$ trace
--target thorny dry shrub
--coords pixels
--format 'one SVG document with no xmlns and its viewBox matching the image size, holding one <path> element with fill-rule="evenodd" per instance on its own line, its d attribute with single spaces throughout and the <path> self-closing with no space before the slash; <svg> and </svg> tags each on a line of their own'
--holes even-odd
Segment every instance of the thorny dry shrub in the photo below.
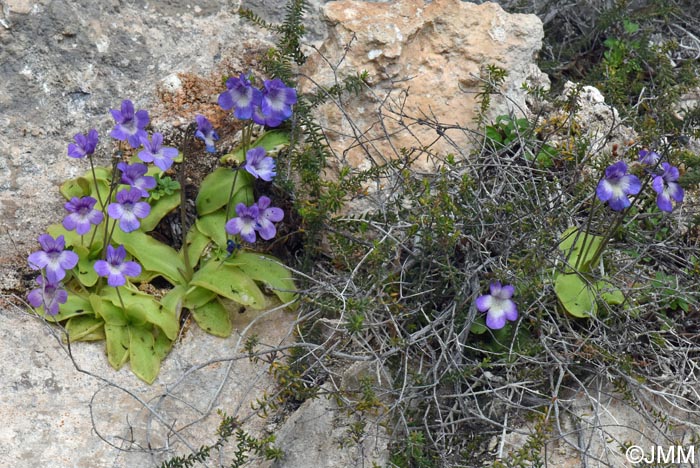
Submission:
<svg viewBox="0 0 700 468">
<path fill-rule="evenodd" d="M 402 122 L 433 127 L 442 139 L 457 131 L 471 135 L 475 150 L 454 147 L 454 154 L 432 154 L 429 148 L 400 148 L 390 162 L 377 162 L 369 172 L 345 170 L 337 183 L 324 183 L 324 193 L 340 194 L 344 201 L 360 196 L 357 189 L 368 181 L 388 191 L 362 195 L 374 208 L 362 214 L 320 217 L 326 243 L 306 277 L 304 310 L 310 315 L 299 328 L 300 347 L 292 365 L 298 366 L 297 383 L 308 389 L 327 379 L 350 413 L 382 422 L 393 444 L 391 467 L 479 466 L 496 455 L 504 458 L 497 466 L 544 466 L 544 444 L 558 439 L 584 456 L 610 466 L 630 441 L 621 439 L 597 417 L 586 417 L 581 413 L 603 414 L 605 398 L 619 401 L 644 418 L 650 429 L 671 442 L 670 428 L 680 423 L 696 432 L 700 426 L 700 308 L 696 193 L 689 189 L 686 203 L 667 216 L 655 208 L 654 194 L 643 192 L 620 227 L 613 232 L 599 268 L 626 297 L 622 304 L 610 305 L 598 296 L 598 313 L 590 318 L 574 318 L 563 311 L 553 287 L 555 273 L 565 262 L 558 248 L 562 232 L 573 225 L 603 234 L 613 223 L 612 212 L 600 209 L 587 225 L 596 187 L 605 167 L 620 159 L 635 162 L 643 146 L 653 147 L 672 163 L 698 164 L 680 139 L 652 139 L 607 153 L 595 152 L 564 120 L 545 134 L 547 116 L 536 115 L 508 129 L 508 138 L 494 139 L 487 126 L 476 131 L 451 127 L 447 135 L 441 122 L 401 114 L 400 107 L 390 96 L 379 114 Z M 486 330 L 474 300 L 487 291 L 491 280 L 515 285 L 520 319 L 500 330 Z M 356 361 L 364 362 L 379 375 L 390 374 L 390 380 L 376 378 L 353 396 L 334 384 L 344 368 Z M 511 431 L 529 434 L 529 443 L 519 451 L 504 454 L 503 439 Z M 420 173 L 411 166 L 416 157 L 427 158 L 442 169 L 434 173 Z M 565 150 L 554 146 L 542 157 L 547 141 L 573 141 Z M 607 441 L 602 453 L 592 452 L 590 438 Z M 574 117 L 578 109 L 569 102 L 554 103 Z M 484 89 L 497 93 L 498 83 L 484 83 Z M 487 446 L 494 435 L 499 442 L 497 449 Z M 516 116 L 504 116 L 503 122 L 517 122 Z M 490 123 L 491 132 L 505 130 Z M 369 145 L 360 135 L 356 144 Z"/>
</svg>

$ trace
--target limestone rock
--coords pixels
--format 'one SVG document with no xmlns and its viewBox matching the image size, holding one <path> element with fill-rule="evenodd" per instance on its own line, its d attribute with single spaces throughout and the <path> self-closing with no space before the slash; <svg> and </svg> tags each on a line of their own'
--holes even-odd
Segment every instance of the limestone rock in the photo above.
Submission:
<svg viewBox="0 0 700 468">
<path fill-rule="evenodd" d="M 649 393 L 643 395 L 660 411 L 655 414 L 650 409 L 636 408 L 624 401 L 625 397 L 615 392 L 609 384 L 604 383 L 600 399 L 592 399 L 588 391 L 575 394 L 571 405 L 566 411 L 560 411 L 560 422 L 553 424 L 554 431 L 541 454 L 547 466 L 567 468 L 590 467 L 612 467 L 635 466 L 626 456 L 626 449 L 630 446 L 637 446 L 640 450 L 629 452 L 631 456 L 643 454 L 645 458 L 654 459 L 652 448 L 659 447 L 668 452 L 671 447 L 683 450 L 676 455 L 680 461 L 689 454 L 694 455 L 688 461 L 698 460 L 694 446 L 698 436 L 698 418 L 674 407 L 672 403 Z M 527 443 L 531 428 L 515 427 L 504 438 L 504 459 L 508 458 L 510 453 L 515 453 Z M 680 462 L 677 466 L 691 466 Z M 666 420 L 659 419 L 659 415 L 663 416 Z"/>
<path fill-rule="evenodd" d="M 478 105 L 476 97 L 487 65 L 495 65 L 508 71 L 508 75 L 502 88 L 503 96 L 493 96 L 489 117 L 514 111 L 521 115 L 527 112 L 526 97 L 521 84 L 548 86 L 548 80 L 534 63 L 542 42 L 543 32 L 541 21 L 534 15 L 508 14 L 496 3 L 473 4 L 456 0 L 436 0 L 427 4 L 422 0 L 401 0 L 390 3 L 375 3 L 348 0 L 327 3 L 324 10 L 329 26 L 329 36 L 320 48 L 320 54 L 310 58 L 303 72 L 310 78 L 299 83 L 305 91 L 314 91 L 316 84 L 332 86 L 336 78 L 367 70 L 371 81 L 371 90 L 343 101 L 341 105 L 326 104 L 320 108 L 319 117 L 342 164 L 348 164 L 354 168 L 367 169 L 374 163 L 398 157 L 401 148 L 414 149 L 414 155 L 430 144 L 429 152 L 442 157 L 453 152 L 458 159 L 466 155 L 472 145 L 467 131 L 460 128 L 472 128 Z M 436 165 L 423 153 L 416 164 L 419 169 L 431 170 Z M 447 138 L 440 138 L 435 125 L 427 122 L 440 122 Z"/>
<path fill-rule="evenodd" d="M 117 372 L 107 362 L 103 342 L 72 344 L 71 349 L 75 364 L 93 376 L 77 371 L 66 350 L 56 338 L 57 328 L 3 301 L 0 305 L 0 357 L 3 361 L 3 376 L 0 387 L 3 396 L 0 407 L 0 466 L 17 468 L 44 467 L 68 468 L 125 468 L 157 466 L 174 455 L 186 455 L 190 453 L 183 441 L 195 448 L 213 443 L 221 418 L 215 413 L 218 409 L 246 421 L 242 428 L 254 435 L 261 435 L 265 421 L 257 416 L 250 417 L 251 405 L 275 384 L 265 365 L 253 364 L 241 349 L 243 326 L 239 326 L 231 337 L 223 339 L 206 334 L 194 324 L 189 326 L 163 363 L 157 380 L 150 386 L 137 379 L 126 366 Z M 258 335 L 262 344 L 276 346 L 287 340 L 292 332 L 295 315 L 285 310 L 256 314 L 257 320 L 248 331 Z M 224 448 L 224 460 L 234 449 L 233 441 Z M 232 361 L 221 360 L 228 357 L 238 357 Z"/>
<path fill-rule="evenodd" d="M 367 363 L 359 362 L 351 366 L 342 375 L 338 387 L 329 382 L 325 384 L 319 398 L 307 400 L 285 422 L 276 432 L 277 438 L 276 443 L 285 453 L 284 459 L 273 464 L 270 468 L 312 468 L 321 467 L 336 468 L 375 466 L 387 466 L 389 457 L 388 445 L 390 438 L 382 423 L 386 422 L 380 411 L 376 417 L 365 413 L 361 421 L 365 423 L 362 437 L 353 432 L 353 423 L 357 417 L 347 414 L 331 394 L 339 392 L 354 401 L 361 392 L 360 379 L 371 379 L 372 387 L 380 391 L 379 398 L 388 404 L 381 389 L 390 386 L 391 379 L 385 369 L 377 369 Z"/>
<path fill-rule="evenodd" d="M 611 152 L 613 143 L 620 148 L 624 148 L 636 139 L 636 134 L 633 129 L 624 125 L 616 109 L 605 102 L 605 98 L 599 90 L 592 86 L 582 86 L 578 92 L 577 101 L 578 110 L 574 116 L 575 122 L 581 130 L 582 135 L 590 144 L 589 152 L 594 154 L 604 151 Z M 563 97 L 568 98 L 577 89 L 577 85 L 572 82 L 567 82 L 564 86 Z M 629 157 L 636 160 L 636 154 Z"/>
</svg>

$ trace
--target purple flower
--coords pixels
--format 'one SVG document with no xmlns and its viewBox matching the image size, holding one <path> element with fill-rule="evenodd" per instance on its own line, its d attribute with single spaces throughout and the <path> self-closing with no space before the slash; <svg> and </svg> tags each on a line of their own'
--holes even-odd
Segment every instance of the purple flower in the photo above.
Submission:
<svg viewBox="0 0 700 468">
<path fill-rule="evenodd" d="M 150 143 L 147 135 L 141 136 L 139 140 L 144 147 L 144 149 L 138 153 L 138 157 L 145 162 L 152 162 L 159 168 L 164 171 L 168 170 L 172 166 L 174 158 L 178 157 L 178 151 L 176 148 L 168 147 L 162 147 L 163 139 L 163 134 L 155 132 L 157 133 L 153 133 Z"/>
<path fill-rule="evenodd" d="M 259 207 L 255 204 L 248 208 L 244 203 L 239 203 L 236 207 L 236 212 L 239 217 L 233 218 L 226 223 L 225 228 L 226 232 L 231 235 L 240 234 L 241 238 L 250 243 L 254 243 L 256 239 L 255 229 L 258 224 L 259 212 Z"/>
<path fill-rule="evenodd" d="M 490 294 L 478 297 L 475 304 L 478 310 L 487 314 L 486 319 L 486 325 L 493 330 L 504 328 L 506 321 L 514 321 L 518 318 L 518 313 L 516 305 L 511 299 L 515 288 L 511 285 L 502 286 L 500 282 L 492 282 L 490 285 Z"/>
<path fill-rule="evenodd" d="M 274 223 L 282 220 L 284 216 L 284 213 L 282 209 L 275 207 L 270 207 L 271 201 L 267 196 L 261 196 L 257 203 L 258 212 L 257 221 L 255 228 L 260 234 L 260 237 L 266 240 L 272 239 L 276 234 L 276 228 Z"/>
<path fill-rule="evenodd" d="M 98 133 L 95 129 L 91 129 L 87 135 L 77 134 L 74 136 L 75 144 L 72 143 L 68 145 L 68 156 L 75 158 L 82 158 L 93 154 L 99 139 L 98 137 Z"/>
<path fill-rule="evenodd" d="M 269 116 L 264 115 L 262 110 L 260 106 L 255 106 L 252 118 L 253 121 L 258 124 L 273 128 L 278 126 L 282 123 L 283 119 L 278 116 L 277 114 Z"/>
<path fill-rule="evenodd" d="M 289 118 L 292 114 L 291 106 L 297 102 L 296 90 L 293 88 L 286 87 L 280 79 L 264 80 L 264 89 L 262 92 L 262 102 L 261 106 L 262 114 L 268 117 L 276 117 L 283 121 Z"/>
<path fill-rule="evenodd" d="M 262 93 L 251 85 L 247 77 L 242 73 L 239 78 L 231 77 L 226 82 L 227 90 L 219 95 L 218 102 L 221 108 L 225 110 L 229 110 L 235 106 L 234 116 L 239 119 L 246 120 L 252 117 L 255 106 L 260 106 L 262 99 Z"/>
<path fill-rule="evenodd" d="M 140 138 L 147 136 L 145 129 L 149 122 L 149 117 L 148 112 L 144 110 L 140 110 L 135 113 L 133 103 L 129 100 L 123 100 L 121 106 L 121 111 L 112 109 L 110 111 L 116 123 L 115 128 L 111 131 L 110 136 L 121 141 L 127 141 L 132 148 L 138 148 L 141 144 Z"/>
<path fill-rule="evenodd" d="M 117 168 L 122 172 L 120 182 L 128 185 L 133 189 L 139 191 L 142 197 L 145 198 L 149 196 L 148 190 L 155 188 L 157 184 L 155 178 L 150 176 L 146 176 L 147 170 L 146 164 L 136 163 L 129 165 L 123 162 L 117 163 Z"/>
<path fill-rule="evenodd" d="M 120 228 L 125 232 L 132 232 L 140 227 L 140 223 L 139 218 L 145 218 L 150 212 L 150 206 L 148 203 L 139 201 L 141 198 L 141 193 L 140 189 L 125 189 L 117 193 L 116 197 L 117 203 L 112 203 L 107 207 L 107 211 L 110 217 L 120 221 Z"/>
<path fill-rule="evenodd" d="M 92 224 L 97 225 L 101 223 L 103 219 L 103 213 L 93 208 L 97 201 L 94 198 L 87 196 L 80 198 L 74 197 L 64 205 L 69 214 L 64 218 L 63 223 L 64 228 L 70 231 L 75 229 L 78 235 L 83 235 L 89 232 Z"/>
<path fill-rule="evenodd" d="M 259 178 L 265 181 L 271 181 L 276 174 L 275 169 L 275 162 L 271 157 L 267 156 L 264 147 L 257 147 L 250 150 L 246 153 L 246 162 L 244 168 L 247 171 L 256 178 Z"/>
<path fill-rule="evenodd" d="M 138 263 L 131 261 L 125 261 L 126 253 L 125 247 L 121 245 L 115 249 L 111 245 L 107 245 L 106 260 L 99 260 L 95 262 L 94 269 L 100 277 L 108 277 L 108 285 L 114 287 L 123 286 L 126 282 L 126 277 L 138 276 L 141 272 L 141 267 Z"/>
<path fill-rule="evenodd" d="M 45 313 L 52 316 L 58 314 L 59 310 L 59 304 L 63 304 L 66 303 L 68 296 L 67 291 L 63 289 L 61 284 L 47 281 L 41 276 L 36 278 L 39 288 L 32 290 L 27 297 L 29 304 L 36 308 L 43 306 Z"/>
<path fill-rule="evenodd" d="M 639 162 L 645 165 L 654 167 L 656 166 L 660 158 L 659 154 L 653 151 L 649 151 L 645 149 L 639 151 Z"/>
<path fill-rule="evenodd" d="M 48 234 L 42 234 L 38 239 L 42 249 L 29 255 L 28 260 L 30 268 L 37 270 L 42 268 L 46 268 L 46 277 L 50 283 L 57 283 L 65 277 L 65 270 L 69 270 L 73 268 L 77 265 L 79 258 L 77 254 L 71 251 L 64 250 L 65 242 L 63 235 L 59 236 L 55 239 Z"/>
<path fill-rule="evenodd" d="M 599 199 L 603 202 L 609 202 L 610 208 L 616 211 L 620 211 L 632 205 L 627 195 L 637 195 L 641 189 L 641 183 L 637 177 L 631 174 L 627 174 L 627 166 L 623 161 L 619 161 L 606 169 L 604 178 L 599 182 L 596 192 Z"/>
<path fill-rule="evenodd" d="M 671 198 L 679 203 L 683 201 L 684 197 L 684 189 L 676 182 L 679 177 L 679 171 L 677 167 L 672 166 L 665 162 L 661 164 L 663 168 L 663 174 L 655 176 L 652 182 L 652 187 L 657 193 L 657 204 L 660 210 L 668 212 L 672 212 L 672 208 Z"/>
<path fill-rule="evenodd" d="M 195 134 L 196 137 L 204 141 L 206 148 L 207 152 L 214 153 L 216 150 L 214 144 L 215 141 L 219 140 L 219 136 L 210 123 L 207 118 L 198 114 L 194 117 L 197 123 L 197 130 Z"/>
</svg>

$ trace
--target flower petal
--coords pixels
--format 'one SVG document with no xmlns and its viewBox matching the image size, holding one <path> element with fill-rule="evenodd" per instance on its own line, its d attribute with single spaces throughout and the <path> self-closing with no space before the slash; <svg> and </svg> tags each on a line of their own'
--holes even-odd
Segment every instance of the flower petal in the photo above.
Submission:
<svg viewBox="0 0 700 468">
<path fill-rule="evenodd" d="M 123 264 L 122 273 L 126 276 L 134 277 L 140 275 L 142 270 L 141 266 L 137 263 L 132 261 L 128 261 Z"/>
<path fill-rule="evenodd" d="M 613 195 L 613 189 L 610 183 L 607 179 L 602 179 L 599 183 L 596 190 L 596 194 L 600 201 L 605 202 L 611 199 Z"/>
<path fill-rule="evenodd" d="M 513 321 L 517 320 L 518 316 L 517 306 L 516 306 L 515 302 L 508 300 L 503 304 L 502 309 L 504 313 L 507 320 Z"/>
<path fill-rule="evenodd" d="M 490 309 L 492 302 L 492 296 L 490 295 L 485 295 L 478 297 L 475 302 L 476 308 L 481 312 L 486 312 Z"/>
<path fill-rule="evenodd" d="M 661 211 L 668 212 L 672 212 L 673 208 L 670 198 L 666 192 L 662 192 L 657 195 L 657 205 Z"/>
<path fill-rule="evenodd" d="M 491 329 L 496 330 L 500 329 L 504 327 L 506 323 L 506 317 L 503 311 L 498 312 L 488 311 L 486 318 L 486 323 L 487 327 Z"/>
<path fill-rule="evenodd" d="M 499 295 L 499 298 L 504 299 L 510 299 L 513 295 L 515 291 L 515 290 L 514 286 L 510 285 L 506 285 L 504 286 L 503 286 Z"/>
<path fill-rule="evenodd" d="M 77 264 L 79 260 L 79 256 L 75 252 L 69 251 L 63 251 L 58 257 L 58 263 L 62 269 L 67 270 L 74 268 Z"/>
<path fill-rule="evenodd" d="M 276 229 L 274 224 L 268 220 L 264 219 L 260 219 L 257 226 L 257 230 L 260 234 L 260 237 L 265 240 L 269 240 L 275 237 L 276 233 Z"/>
<path fill-rule="evenodd" d="M 673 182 L 669 182 L 666 191 L 676 202 L 683 202 L 684 198 L 684 191 L 680 184 Z"/>
<path fill-rule="evenodd" d="M 45 267 L 50 261 L 48 254 L 44 251 L 38 251 L 29 255 L 28 260 L 29 265 L 31 269 L 37 270 Z"/>
<path fill-rule="evenodd" d="M 626 194 L 631 195 L 635 195 L 639 193 L 641 189 L 641 182 L 635 175 L 629 174 L 621 178 L 622 189 Z"/>
</svg>

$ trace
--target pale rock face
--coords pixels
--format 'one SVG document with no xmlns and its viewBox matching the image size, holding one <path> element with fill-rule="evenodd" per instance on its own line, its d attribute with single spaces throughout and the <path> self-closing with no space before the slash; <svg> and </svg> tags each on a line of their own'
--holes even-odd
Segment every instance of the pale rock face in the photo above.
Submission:
<svg viewBox="0 0 700 468">
<path fill-rule="evenodd" d="M 613 153 L 613 145 L 617 146 L 620 152 L 628 160 L 637 160 L 637 154 L 626 155 L 629 146 L 635 143 L 637 136 L 633 129 L 626 126 L 615 108 L 605 102 L 605 98 L 599 90 L 592 86 L 581 86 L 578 91 L 577 102 L 577 111 L 573 117 L 575 123 L 578 127 L 581 135 L 589 144 L 588 152 L 597 160 L 597 155 Z M 576 93 L 579 86 L 572 82 L 566 82 L 562 94 L 562 99 L 570 99 L 573 93 Z M 560 111 L 560 115 L 565 116 L 564 112 Z"/>
<path fill-rule="evenodd" d="M 413 149 L 413 156 L 418 156 L 415 167 L 420 170 L 435 170 L 436 163 L 426 154 L 421 154 L 420 148 L 430 145 L 429 152 L 440 157 L 452 152 L 458 160 L 467 155 L 472 145 L 468 133 L 458 128 L 446 128 L 446 138 L 439 139 L 435 125 L 426 125 L 425 121 L 438 122 L 444 127 L 454 126 L 473 129 L 478 103 L 476 99 L 485 66 L 492 64 L 507 70 L 508 75 L 502 89 L 504 96 L 493 96 L 488 118 L 512 111 L 520 115 L 527 113 L 526 94 L 521 88 L 523 83 L 548 87 L 548 78 L 536 66 L 535 61 L 542 42 L 543 30 L 541 21 L 534 15 L 508 14 L 495 2 L 478 5 L 457 0 L 437 0 L 427 4 L 422 0 L 400 0 L 390 3 L 371 3 L 348 0 L 327 3 L 324 11 L 329 25 L 329 36 L 319 49 L 322 56 L 312 56 L 303 71 L 316 83 L 326 86 L 334 84 L 334 71 L 328 64 L 339 64 L 335 72 L 340 78 L 366 69 L 373 88 L 359 96 L 344 100 L 341 110 L 336 104 L 326 104 L 319 109 L 319 121 L 326 128 L 334 150 L 342 163 L 355 168 L 369 168 L 373 163 L 398 157 L 400 148 Z M 300 85 L 305 92 L 316 88 L 309 80 L 301 80 Z M 390 141 L 384 136 L 392 133 Z"/>
</svg>

